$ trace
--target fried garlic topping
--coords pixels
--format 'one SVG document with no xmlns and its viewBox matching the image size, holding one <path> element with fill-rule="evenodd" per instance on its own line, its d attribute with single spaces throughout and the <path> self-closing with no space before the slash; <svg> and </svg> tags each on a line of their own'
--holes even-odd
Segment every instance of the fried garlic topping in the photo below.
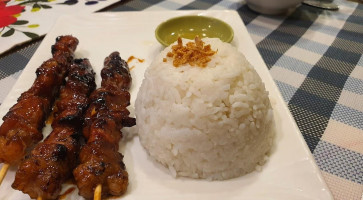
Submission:
<svg viewBox="0 0 363 200">
<path fill-rule="evenodd" d="M 184 47 L 183 44 L 182 40 L 179 36 L 177 45 L 173 45 L 172 47 L 172 51 L 167 53 L 167 57 L 172 58 L 173 60 L 173 64 L 175 67 L 179 67 L 181 65 L 189 63 L 192 67 L 193 66 L 205 67 L 207 64 L 211 59 L 210 57 L 214 55 L 217 52 L 212 50 L 210 45 L 205 46 L 203 41 L 198 37 L 195 38 L 195 42 L 188 42 Z M 163 58 L 163 62 L 167 62 L 167 58 Z"/>
</svg>

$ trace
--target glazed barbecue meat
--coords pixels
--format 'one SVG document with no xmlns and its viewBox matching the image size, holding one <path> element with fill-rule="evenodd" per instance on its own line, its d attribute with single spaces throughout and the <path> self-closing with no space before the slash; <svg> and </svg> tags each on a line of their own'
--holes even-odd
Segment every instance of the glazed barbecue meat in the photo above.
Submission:
<svg viewBox="0 0 363 200">
<path fill-rule="evenodd" d="M 89 103 L 88 96 L 96 88 L 94 73 L 87 59 L 78 59 L 70 68 L 66 84 L 61 90 L 59 99 L 56 102 L 54 110 L 54 119 L 52 123 L 53 130 L 45 140 L 37 145 L 20 165 L 15 177 L 15 182 L 11 185 L 15 189 L 20 190 L 28 194 L 32 198 L 42 197 L 44 199 L 56 199 L 59 194 L 63 182 L 70 178 L 72 171 L 77 165 L 77 160 L 80 147 L 80 142 L 83 117 Z"/>
<path fill-rule="evenodd" d="M 119 142 L 122 137 L 121 128 L 125 126 L 130 127 L 135 125 L 135 119 L 129 117 L 129 112 L 126 107 L 130 104 L 130 94 L 127 90 L 131 87 L 131 76 L 126 62 L 121 59 L 118 52 L 115 52 L 105 59 L 105 66 L 101 72 L 102 80 L 101 87 L 93 92 L 90 98 L 91 103 L 86 113 L 83 131 L 83 134 L 87 141 L 86 145 L 81 149 L 80 156 L 80 164 L 73 172 L 74 177 L 79 190 L 79 194 L 87 199 L 92 199 L 96 186 L 102 184 L 102 197 L 112 195 L 117 196 L 122 194 L 126 191 L 128 184 L 128 177 L 123 160 L 123 155 L 118 152 L 119 146 Z"/>
<path fill-rule="evenodd" d="M 102 69 L 101 74 L 102 79 L 101 86 L 103 88 L 108 88 L 112 87 L 116 90 L 129 90 L 131 86 L 132 80 L 127 62 L 121 59 L 118 52 L 114 52 L 108 57 L 106 57 L 104 63 L 105 67 Z"/>
<path fill-rule="evenodd" d="M 29 149 L 43 138 L 42 129 L 44 122 L 51 110 L 52 104 L 58 95 L 60 87 L 63 83 L 69 67 L 73 59 L 73 54 L 78 44 L 78 39 L 71 36 L 62 36 L 57 38 L 55 45 L 52 46 L 52 50 L 53 58 L 46 61 L 36 70 L 36 78 L 33 84 L 29 90 L 25 92 L 19 97 L 17 102 L 3 118 L 4 121 L 0 128 L 0 162 L 11 164 L 16 164 L 21 160 Z"/>
</svg>

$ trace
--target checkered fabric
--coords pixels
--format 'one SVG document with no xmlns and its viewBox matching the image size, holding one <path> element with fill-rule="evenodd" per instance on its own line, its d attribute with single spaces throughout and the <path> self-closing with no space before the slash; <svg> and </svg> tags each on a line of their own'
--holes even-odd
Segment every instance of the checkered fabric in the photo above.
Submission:
<svg viewBox="0 0 363 200">
<path fill-rule="evenodd" d="M 243 1 L 235 0 L 136 0 L 124 2 L 108 11 L 171 10 L 210 9 L 228 9 L 237 10 L 246 25 L 249 32 L 276 83 L 317 163 L 335 199 L 340 200 L 361 200 L 363 191 L 363 50 L 363 4 L 354 3 L 344 0 L 335 0 L 340 7 L 339 11 L 327 11 L 303 5 L 287 16 L 269 16 L 261 15 L 250 10 Z M 0 58 L 0 104 L 5 97 L 38 46 L 40 42 L 37 42 L 13 54 Z"/>
</svg>

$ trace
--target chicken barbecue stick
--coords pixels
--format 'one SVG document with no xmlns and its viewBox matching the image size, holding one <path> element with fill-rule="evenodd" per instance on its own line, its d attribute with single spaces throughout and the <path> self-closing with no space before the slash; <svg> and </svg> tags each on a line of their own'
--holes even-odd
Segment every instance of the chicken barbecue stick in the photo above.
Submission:
<svg viewBox="0 0 363 200">
<path fill-rule="evenodd" d="M 102 185 L 102 197 L 111 195 L 115 196 L 122 195 L 126 191 L 128 184 L 128 175 L 123 160 L 123 155 L 118 152 L 119 146 L 119 142 L 122 137 L 121 127 L 130 127 L 136 124 L 135 119 L 129 117 L 129 112 L 126 107 L 130 105 L 130 94 L 128 90 L 131 84 L 131 77 L 127 63 L 121 59 L 118 52 L 115 52 L 105 59 L 104 67 L 101 72 L 102 80 L 101 87 L 93 92 L 90 98 L 91 103 L 86 113 L 83 131 L 83 134 L 87 141 L 86 145 L 81 149 L 80 156 L 80 164 L 73 172 L 74 177 L 79 190 L 79 194 L 87 199 L 93 198 L 94 192 L 97 186 Z"/>
<path fill-rule="evenodd" d="M 72 171 L 77 165 L 78 155 L 80 147 L 81 132 L 84 113 L 88 106 L 89 102 L 88 95 L 96 88 L 94 73 L 88 60 L 86 59 L 77 59 L 71 67 L 68 75 L 66 84 L 61 90 L 59 99 L 55 103 L 54 119 L 52 123 L 53 130 L 45 140 L 37 145 L 20 165 L 16 174 L 14 183 L 12 185 L 13 188 L 21 191 L 27 194 L 32 198 L 42 197 L 42 199 L 56 199 L 61 191 L 61 185 L 72 176 Z"/>
<path fill-rule="evenodd" d="M 19 163 L 21 159 L 25 156 L 26 152 L 43 138 L 42 131 L 44 124 L 44 122 L 51 110 L 53 102 L 58 95 L 60 87 L 63 83 L 69 67 L 71 65 L 73 58 L 73 54 L 78 44 L 78 39 L 71 36 L 61 36 L 56 39 L 56 43 L 52 47 L 53 58 L 46 61 L 35 71 L 37 76 L 32 86 L 26 92 L 22 93 L 17 102 L 8 112 L 3 118 L 3 122 L 0 128 L 0 162 L 11 165 Z"/>
</svg>

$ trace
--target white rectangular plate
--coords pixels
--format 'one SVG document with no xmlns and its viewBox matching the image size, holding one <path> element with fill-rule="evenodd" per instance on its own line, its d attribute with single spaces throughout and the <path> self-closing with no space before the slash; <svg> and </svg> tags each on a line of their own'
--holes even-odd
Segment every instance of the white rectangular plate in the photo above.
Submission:
<svg viewBox="0 0 363 200">
<path fill-rule="evenodd" d="M 51 57 L 51 46 L 59 35 L 71 34 L 79 39 L 80 43 L 76 51 L 76 56 L 80 58 L 87 57 L 91 62 L 97 75 L 96 79 L 98 84 L 100 83 L 100 71 L 103 66 L 103 59 L 114 51 L 119 51 L 124 59 L 134 56 L 145 60 L 145 62 L 139 62 L 135 60 L 129 64 L 132 68 L 133 85 L 131 89 L 132 103 L 134 102 L 145 71 L 154 58 L 163 48 L 156 40 L 154 36 L 154 31 L 158 24 L 172 17 L 184 15 L 204 15 L 218 18 L 230 24 L 234 30 L 235 37 L 232 43 L 243 53 L 256 69 L 266 85 L 273 106 L 277 132 L 275 143 L 271 156 L 260 172 L 254 172 L 238 178 L 224 181 L 215 181 L 197 180 L 185 178 L 173 178 L 164 167 L 150 159 L 140 144 L 138 137 L 122 142 L 120 151 L 125 155 L 124 160 L 129 174 L 130 182 L 128 192 L 119 199 L 156 199 L 160 200 L 179 199 L 213 200 L 228 199 L 248 200 L 271 199 L 301 200 L 312 199 L 321 200 L 332 199 L 331 195 L 310 152 L 276 86 L 264 62 L 249 35 L 239 15 L 234 11 L 163 11 L 161 12 L 139 12 L 101 13 L 86 15 L 61 17 L 52 30 L 46 37 L 26 67 L 12 90 L 1 106 L 0 116 L 4 115 L 23 91 L 30 87 L 35 77 L 35 70 L 44 61 Z M 15 168 L 11 168 L 0 188 L 0 199 L 28 199 L 30 197 L 10 188 L 14 178 Z M 79 199 L 77 189 L 65 198 L 69 199 Z M 74 187 L 74 185 L 66 184 L 65 188 Z M 133 111 L 133 104 L 130 111 Z"/>
</svg>

